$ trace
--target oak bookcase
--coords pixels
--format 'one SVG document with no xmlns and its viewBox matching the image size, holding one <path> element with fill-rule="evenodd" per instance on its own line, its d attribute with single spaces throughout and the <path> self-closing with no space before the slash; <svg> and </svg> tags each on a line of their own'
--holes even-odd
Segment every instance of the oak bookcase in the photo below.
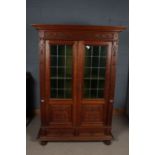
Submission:
<svg viewBox="0 0 155 155">
<path fill-rule="evenodd" d="M 91 26 L 69 25 L 51 25 L 35 24 L 31 25 L 38 30 L 39 34 L 40 71 L 40 95 L 41 117 L 41 126 L 38 137 L 41 144 L 45 144 L 49 141 L 103 141 L 107 144 L 110 144 L 112 139 L 111 129 L 112 119 L 112 112 L 114 100 L 115 74 L 117 52 L 118 48 L 119 32 L 123 31 L 126 28 L 122 26 Z"/>
</svg>

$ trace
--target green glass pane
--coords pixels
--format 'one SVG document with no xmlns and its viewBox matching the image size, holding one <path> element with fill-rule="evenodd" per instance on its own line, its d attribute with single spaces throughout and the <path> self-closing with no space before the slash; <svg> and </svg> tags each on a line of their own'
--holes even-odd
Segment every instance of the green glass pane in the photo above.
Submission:
<svg viewBox="0 0 155 155">
<path fill-rule="evenodd" d="M 104 93 L 103 89 L 99 90 L 98 91 L 98 98 L 102 98 L 104 94 Z"/>
<path fill-rule="evenodd" d="M 64 76 L 65 68 L 61 67 L 58 67 L 58 77 L 62 77 L 63 79 Z"/>
<path fill-rule="evenodd" d="M 72 75 L 72 68 L 71 67 L 67 67 L 66 69 L 65 67 L 66 73 L 66 77 L 71 77 Z"/>
<path fill-rule="evenodd" d="M 92 57 L 92 67 L 98 67 L 99 66 L 99 62 L 98 64 L 100 58 L 98 57 Z"/>
<path fill-rule="evenodd" d="M 91 72 L 91 68 L 86 68 L 85 66 L 84 72 L 84 76 L 89 78 Z"/>
<path fill-rule="evenodd" d="M 57 55 L 57 46 L 53 45 L 54 46 L 51 46 L 50 50 L 51 48 L 50 55 Z"/>
<path fill-rule="evenodd" d="M 71 98 L 72 96 L 71 91 L 72 93 L 72 46 L 70 45 L 51 45 L 50 48 L 50 69 L 51 93 L 51 98 Z"/>
<path fill-rule="evenodd" d="M 56 56 L 52 56 L 51 59 L 50 63 L 51 61 L 51 66 L 54 66 L 52 67 L 57 66 L 57 57 Z"/>
<path fill-rule="evenodd" d="M 52 89 L 56 89 L 57 85 L 57 80 L 56 79 L 52 79 L 51 82 L 51 87 Z"/>
<path fill-rule="evenodd" d="M 58 67 L 59 66 L 63 67 L 65 64 L 65 57 L 63 56 L 58 56 L 58 61 L 57 59 L 58 63 Z"/>
<path fill-rule="evenodd" d="M 91 56 L 91 46 L 87 45 L 85 48 L 85 56 Z"/>
<path fill-rule="evenodd" d="M 59 45 L 58 48 L 58 55 L 60 56 L 64 56 L 65 54 L 65 46 L 63 45 Z"/>
<path fill-rule="evenodd" d="M 91 66 L 91 57 L 85 57 L 85 66 L 87 67 Z"/>
<path fill-rule="evenodd" d="M 100 52 L 101 56 L 107 56 L 107 47 L 105 46 L 101 46 L 101 54 Z"/>
<path fill-rule="evenodd" d="M 57 68 L 56 67 L 52 67 L 51 70 L 51 77 L 56 77 L 57 75 Z"/>
<path fill-rule="evenodd" d="M 104 85 L 104 80 L 98 80 L 98 84 L 99 82 L 98 87 L 99 89 L 103 89 Z"/>
<path fill-rule="evenodd" d="M 100 57 L 100 62 L 99 67 L 105 67 L 106 65 L 106 58 L 104 57 Z"/>
<path fill-rule="evenodd" d="M 62 90 L 58 89 L 57 92 L 58 96 L 56 97 L 60 98 L 64 98 L 64 90 Z"/>
<path fill-rule="evenodd" d="M 89 98 L 90 95 L 88 94 L 90 94 L 89 89 L 84 89 L 84 97 Z"/>
<path fill-rule="evenodd" d="M 51 97 L 54 98 L 57 96 L 57 92 L 56 89 L 52 89 L 51 92 Z"/>
<path fill-rule="evenodd" d="M 91 98 L 97 98 L 97 90 L 95 90 L 91 89 Z"/>
<path fill-rule="evenodd" d="M 98 78 L 98 69 L 96 68 L 92 68 L 91 73 L 92 78 Z"/>
<path fill-rule="evenodd" d="M 91 80 L 84 80 L 84 87 L 85 89 L 89 89 Z"/>
<path fill-rule="evenodd" d="M 104 79 L 105 76 L 105 72 L 106 74 L 105 69 L 106 68 L 100 68 L 99 71 L 99 77 L 103 77 Z"/>
<path fill-rule="evenodd" d="M 58 87 L 56 88 L 60 89 L 63 89 L 64 87 L 64 80 L 62 79 L 63 80 L 58 80 Z"/>
<path fill-rule="evenodd" d="M 72 65 L 72 57 L 71 56 L 67 56 L 66 59 L 66 68 L 70 68 Z"/>
<path fill-rule="evenodd" d="M 91 89 L 95 89 L 96 87 L 96 90 L 98 86 L 97 85 L 98 80 L 91 80 Z"/>
<path fill-rule="evenodd" d="M 67 98 L 71 98 L 72 93 L 71 95 L 71 89 L 67 89 L 69 90 L 65 90 L 65 97 Z"/>
<path fill-rule="evenodd" d="M 66 79 L 65 82 L 65 88 L 67 89 L 71 89 L 72 85 L 72 83 L 71 79 Z"/>
<path fill-rule="evenodd" d="M 67 58 L 68 56 L 72 56 L 72 46 L 66 46 L 66 54 Z"/>
<path fill-rule="evenodd" d="M 99 54 L 99 46 L 93 46 L 93 56 L 97 56 L 98 58 Z"/>
</svg>

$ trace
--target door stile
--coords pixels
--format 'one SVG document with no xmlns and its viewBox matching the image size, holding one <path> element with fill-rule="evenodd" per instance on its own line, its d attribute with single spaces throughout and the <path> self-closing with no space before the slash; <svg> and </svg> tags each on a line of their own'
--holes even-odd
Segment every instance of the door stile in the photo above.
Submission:
<svg viewBox="0 0 155 155">
<path fill-rule="evenodd" d="M 78 128 L 80 127 L 81 119 L 81 113 L 82 97 L 82 91 L 83 81 L 83 77 L 84 61 L 84 41 L 79 41 L 78 44 L 78 57 L 77 55 L 78 61 L 78 70 L 77 68 L 78 72 L 78 83 L 77 90 L 78 94 L 77 92 L 78 97 L 77 102 L 77 115 L 78 113 L 77 118 L 77 124 Z"/>
<path fill-rule="evenodd" d="M 78 73 L 78 43 L 76 40 L 73 45 L 73 58 L 72 62 L 73 66 L 73 72 L 72 70 L 73 74 L 73 82 L 72 86 L 73 102 L 73 108 L 72 106 L 73 110 L 73 126 L 75 130 L 75 135 L 77 131 L 76 132 L 77 122 L 77 117 L 76 119 L 77 115 L 77 111 L 76 108 L 77 110 L 78 98 L 78 88 L 77 90 L 78 84 L 78 77 L 77 79 Z"/>
<path fill-rule="evenodd" d="M 107 57 L 106 72 L 106 76 L 105 91 L 106 89 L 105 94 L 105 99 L 106 103 L 105 101 L 106 105 L 105 103 L 105 108 L 108 109 L 109 105 L 109 96 L 110 84 L 111 70 L 111 60 L 112 54 L 111 50 L 112 46 L 111 42 L 107 42 L 108 48 Z M 108 110 L 106 110 L 105 119 L 105 124 L 108 128 L 107 124 L 108 126 L 107 122 L 108 118 L 108 113 L 107 112 Z"/>
<path fill-rule="evenodd" d="M 48 114 L 49 108 L 48 104 L 49 106 L 48 101 L 49 103 L 50 89 L 50 47 L 49 40 L 46 40 L 46 46 L 45 61 L 45 91 L 46 95 L 45 93 L 46 101 L 46 121 L 48 125 L 49 121 L 48 118 L 49 120 Z"/>
</svg>

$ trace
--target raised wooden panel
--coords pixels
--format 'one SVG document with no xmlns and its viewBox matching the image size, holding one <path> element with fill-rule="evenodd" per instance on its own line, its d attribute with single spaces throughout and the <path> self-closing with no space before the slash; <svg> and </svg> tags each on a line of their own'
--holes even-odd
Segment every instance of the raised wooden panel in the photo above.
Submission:
<svg viewBox="0 0 155 155">
<path fill-rule="evenodd" d="M 80 129 L 79 130 L 79 136 L 104 136 L 104 128 L 82 128 Z"/>
<path fill-rule="evenodd" d="M 49 102 L 49 104 L 62 104 L 66 105 L 69 104 L 73 104 L 73 100 L 71 99 L 51 99 L 50 97 Z"/>
<path fill-rule="evenodd" d="M 52 125 L 65 125 L 70 124 L 71 126 L 72 122 L 72 106 L 70 105 L 50 105 L 49 108 L 49 113 L 48 111 L 49 117 L 49 123 Z"/>
<path fill-rule="evenodd" d="M 58 128 L 56 129 L 46 129 L 45 132 L 46 130 L 45 134 L 46 132 L 46 136 L 53 137 L 65 137 L 74 136 L 74 129 L 64 129 L 60 128 L 62 129 Z"/>
<path fill-rule="evenodd" d="M 81 125 L 84 126 L 96 124 L 101 125 L 104 123 L 104 106 L 102 105 L 82 105 L 81 108 Z"/>
<path fill-rule="evenodd" d="M 106 103 L 105 99 L 83 99 L 82 102 L 82 104 L 96 104 L 94 105 L 99 104 L 106 104 Z"/>
</svg>

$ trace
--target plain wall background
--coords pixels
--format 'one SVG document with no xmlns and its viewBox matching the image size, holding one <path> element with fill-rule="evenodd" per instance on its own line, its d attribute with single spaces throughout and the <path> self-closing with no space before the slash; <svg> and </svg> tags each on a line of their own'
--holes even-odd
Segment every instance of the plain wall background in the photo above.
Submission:
<svg viewBox="0 0 155 155">
<path fill-rule="evenodd" d="M 34 100 L 35 108 L 39 108 L 40 104 L 39 99 L 40 101 L 39 86 L 39 64 L 38 41 L 38 34 L 36 30 L 30 26 L 33 24 L 69 24 L 92 25 L 117 25 L 128 26 L 129 15 L 128 0 L 27 0 L 27 6 L 26 18 L 27 22 L 26 29 L 26 42 L 27 40 L 26 47 L 26 59 L 27 71 L 31 72 L 34 79 Z M 128 102 L 126 101 L 128 97 L 128 68 L 129 64 L 128 60 L 129 52 L 129 36 L 128 29 L 121 33 L 120 34 L 120 41 L 119 45 L 117 66 L 116 79 L 115 98 L 115 102 L 114 107 L 119 108 L 124 108 Z"/>
</svg>

